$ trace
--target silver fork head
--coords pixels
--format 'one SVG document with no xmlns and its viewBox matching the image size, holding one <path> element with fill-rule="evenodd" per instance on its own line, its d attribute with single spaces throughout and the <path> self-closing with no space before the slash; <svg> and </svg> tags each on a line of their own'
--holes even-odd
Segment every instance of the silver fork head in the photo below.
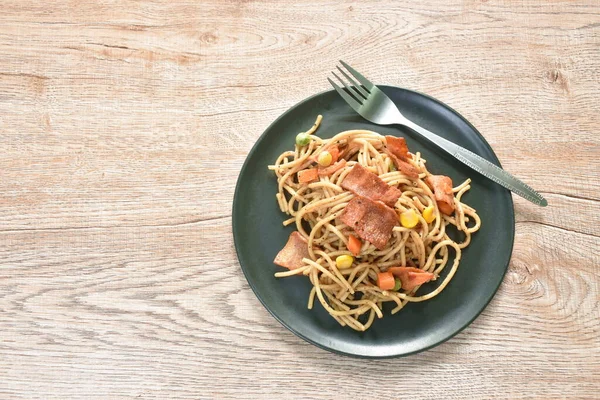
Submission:
<svg viewBox="0 0 600 400">
<path fill-rule="evenodd" d="M 331 72 L 337 80 L 342 84 L 343 88 L 338 85 L 332 79 L 327 78 L 330 83 L 342 98 L 359 114 L 364 118 L 376 124 L 386 125 L 400 123 L 404 118 L 396 106 L 390 98 L 361 74 L 341 59 L 340 62 L 345 69 L 350 72 L 349 76 L 341 67 L 336 67 L 346 80 L 342 79 L 335 72 Z"/>
</svg>

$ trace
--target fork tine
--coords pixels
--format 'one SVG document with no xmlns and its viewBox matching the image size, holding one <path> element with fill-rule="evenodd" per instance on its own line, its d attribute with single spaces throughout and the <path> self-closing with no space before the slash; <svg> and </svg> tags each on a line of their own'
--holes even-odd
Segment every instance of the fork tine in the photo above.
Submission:
<svg viewBox="0 0 600 400">
<path fill-rule="evenodd" d="M 346 91 L 338 86 L 335 82 L 328 77 L 329 78 L 327 78 L 329 82 L 343 99 L 347 102 L 347 104 L 351 106 L 357 113 L 361 106 L 361 104 L 353 97 L 346 93 Z"/>
<path fill-rule="evenodd" d="M 373 89 L 374 85 L 367 79 L 362 75 L 342 60 L 339 60 L 340 63 L 363 85 L 369 92 Z"/>
<path fill-rule="evenodd" d="M 358 83 L 343 70 L 338 66 L 335 67 L 344 75 L 344 77 L 349 81 L 350 81 L 353 86 L 352 87 L 358 94 L 365 98 L 365 101 L 368 97 L 369 93 Z"/>
<path fill-rule="evenodd" d="M 354 94 L 349 85 L 343 80 L 334 72 L 332 70 L 332 73 L 345 88 L 347 92 L 350 96 L 354 98 L 361 104 L 363 103 L 363 98 L 360 94 L 358 95 Z"/>
</svg>

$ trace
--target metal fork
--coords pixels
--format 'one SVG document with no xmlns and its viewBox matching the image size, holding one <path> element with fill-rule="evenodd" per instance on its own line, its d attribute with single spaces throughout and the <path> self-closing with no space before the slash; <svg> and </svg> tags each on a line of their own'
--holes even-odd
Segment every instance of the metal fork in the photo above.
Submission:
<svg viewBox="0 0 600 400">
<path fill-rule="evenodd" d="M 504 170 L 474 153 L 435 134 L 404 117 L 392 100 L 376 86 L 346 63 L 340 60 L 341 64 L 349 71 L 353 78 L 337 65 L 337 68 L 346 80 L 345 81 L 333 71 L 332 73 L 345 88 L 340 87 L 332 79 L 327 78 L 330 83 L 346 102 L 359 114 L 367 120 L 379 125 L 385 125 L 398 124 L 407 127 L 423 136 L 465 164 L 484 176 L 524 198 L 540 206 L 548 206 L 545 198 L 529 186 Z"/>
</svg>

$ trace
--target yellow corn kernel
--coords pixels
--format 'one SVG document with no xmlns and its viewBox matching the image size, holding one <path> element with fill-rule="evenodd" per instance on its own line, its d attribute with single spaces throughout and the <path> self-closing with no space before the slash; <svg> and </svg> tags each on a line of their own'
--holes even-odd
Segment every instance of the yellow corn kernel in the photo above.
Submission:
<svg viewBox="0 0 600 400">
<path fill-rule="evenodd" d="M 400 214 L 400 221 L 403 227 L 408 228 L 412 228 L 416 226 L 417 225 L 419 221 L 418 217 L 413 209 L 409 209 Z"/>
<path fill-rule="evenodd" d="M 320 166 L 324 167 L 328 167 L 331 163 L 332 161 L 332 157 L 331 153 L 327 151 L 324 151 L 319 154 L 317 161 Z"/>
<path fill-rule="evenodd" d="M 434 207 L 432 206 L 428 206 L 423 210 L 422 215 L 424 219 L 427 223 L 431 223 L 435 218 L 434 213 Z"/>
<path fill-rule="evenodd" d="M 353 257 L 349 255 L 341 255 L 336 258 L 336 266 L 341 269 L 350 268 L 352 264 L 354 261 L 354 257 Z"/>
</svg>

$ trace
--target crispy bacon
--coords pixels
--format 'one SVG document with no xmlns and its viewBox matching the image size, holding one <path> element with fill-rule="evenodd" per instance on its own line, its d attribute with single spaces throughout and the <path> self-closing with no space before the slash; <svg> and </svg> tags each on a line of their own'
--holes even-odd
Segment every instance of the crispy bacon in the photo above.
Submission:
<svg viewBox="0 0 600 400">
<path fill-rule="evenodd" d="M 348 203 L 340 219 L 343 223 L 354 229 L 359 237 L 371 243 L 377 248 L 381 250 L 385 247 L 390 238 L 392 231 L 398 220 L 395 212 L 381 201 L 373 201 L 365 197 L 357 196 Z"/>
<path fill-rule="evenodd" d="M 453 213 L 455 208 L 453 190 L 452 192 L 453 185 L 450 177 L 441 175 L 431 175 L 424 180 L 433 191 L 438 207 L 443 214 L 450 215 Z"/>
<path fill-rule="evenodd" d="M 359 152 L 362 147 L 362 145 L 352 141 L 352 142 L 345 144 L 341 150 L 340 156 L 341 158 L 350 159 L 355 153 Z"/>
<path fill-rule="evenodd" d="M 344 179 L 341 185 L 344 189 L 349 190 L 359 196 L 365 197 L 374 201 L 381 201 L 392 208 L 402 193 L 399 189 L 388 185 L 375 174 L 369 171 L 357 163 L 354 166 L 349 174 Z"/>
<path fill-rule="evenodd" d="M 409 151 L 406 142 L 404 138 L 400 137 L 390 136 L 385 136 L 387 144 L 387 148 L 389 149 L 391 153 L 403 161 L 407 161 L 409 157 Z"/>
<path fill-rule="evenodd" d="M 327 151 L 332 155 L 332 164 L 336 163 L 338 160 L 340 155 L 340 151 L 339 147 L 335 145 L 330 145 L 332 146 L 327 147 Z"/>
<path fill-rule="evenodd" d="M 325 168 L 319 168 L 318 172 L 319 176 L 327 176 L 331 175 L 340 169 L 346 166 L 346 161 L 345 159 L 341 159 L 341 160 Z"/>
<path fill-rule="evenodd" d="M 417 179 L 419 174 L 419 170 L 411 164 L 398 158 L 398 157 L 391 153 L 389 149 L 385 152 L 392 160 L 399 171 L 406 176 L 413 179 Z"/>
<path fill-rule="evenodd" d="M 420 269 L 411 267 L 391 267 L 387 270 L 399 278 L 402 284 L 402 290 L 410 292 L 416 287 L 432 280 L 435 278 L 434 273 L 426 272 Z"/>
<path fill-rule="evenodd" d="M 308 243 L 306 239 L 298 232 L 294 231 L 290 235 L 286 244 L 282 250 L 277 255 L 274 261 L 275 264 L 293 270 L 304 266 L 302 259 L 305 258 L 309 258 Z"/>
</svg>

